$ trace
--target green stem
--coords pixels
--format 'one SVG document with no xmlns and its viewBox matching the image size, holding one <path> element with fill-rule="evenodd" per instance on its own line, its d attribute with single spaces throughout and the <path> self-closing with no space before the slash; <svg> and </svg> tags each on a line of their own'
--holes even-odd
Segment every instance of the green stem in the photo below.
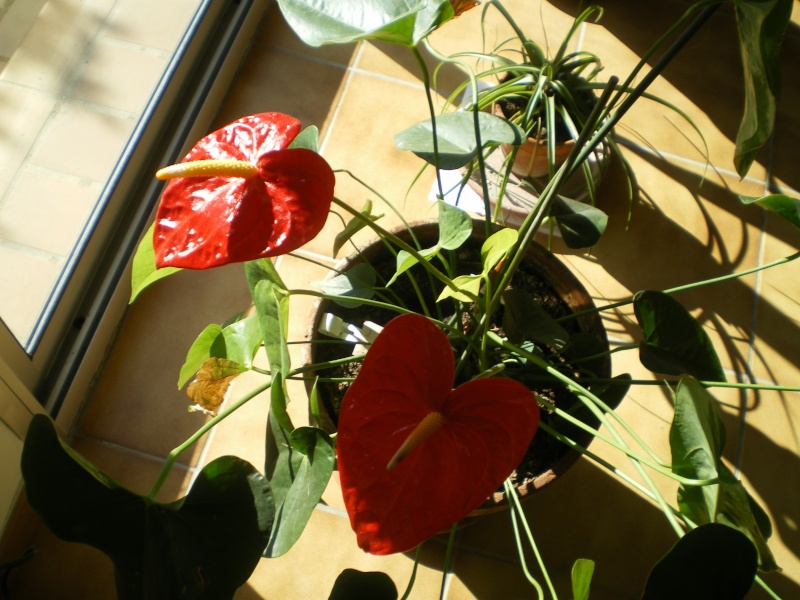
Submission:
<svg viewBox="0 0 800 600">
<path fill-rule="evenodd" d="M 164 462 L 155 482 L 147 496 L 149 500 L 155 501 L 157 495 L 166 481 L 167 477 L 178 457 L 209 431 L 223 420 L 255 397 L 271 387 L 272 379 L 252 390 L 233 404 L 208 421 L 183 443 L 171 451 Z"/>
<path fill-rule="evenodd" d="M 519 521 L 523 524 L 528 542 L 532 549 L 545 579 L 552 597 L 556 599 L 556 594 L 537 546 L 533 537 L 515 490 L 507 478 L 504 483 L 504 488 L 511 507 L 510 511 L 515 540 L 521 566 L 524 574 L 526 578 L 536 590 L 539 599 L 541 600 L 544 596 L 542 587 L 529 571 L 525 557 L 519 527 Z"/>
<path fill-rule="evenodd" d="M 671 294 L 698 288 L 735 279 L 788 263 L 800 258 L 800 252 L 796 253 L 757 267 L 709 279 L 664 290 L 662 293 Z M 634 302 L 635 296 L 625 300 L 586 310 L 572 313 L 564 317 L 555 320 L 557 321 L 564 321 L 583 316 L 630 305 Z"/>
<path fill-rule="evenodd" d="M 439 157 L 439 151 L 436 118 L 436 112 L 431 91 L 430 78 L 430 74 L 423 58 L 417 46 L 411 46 L 410 48 L 414 57 L 419 65 L 423 80 L 423 85 L 425 90 L 431 121 L 431 130 L 433 146 L 434 165 L 440 164 Z M 439 199 L 444 199 L 444 194 L 443 187 L 440 174 L 438 169 L 436 169 L 436 178 L 438 189 L 438 195 Z"/>
<path fill-rule="evenodd" d="M 417 547 L 415 554 L 414 563 L 411 575 L 406 589 L 403 595 L 399 600 L 407 600 L 409 597 L 414 585 L 421 554 L 422 544 Z"/>
</svg>

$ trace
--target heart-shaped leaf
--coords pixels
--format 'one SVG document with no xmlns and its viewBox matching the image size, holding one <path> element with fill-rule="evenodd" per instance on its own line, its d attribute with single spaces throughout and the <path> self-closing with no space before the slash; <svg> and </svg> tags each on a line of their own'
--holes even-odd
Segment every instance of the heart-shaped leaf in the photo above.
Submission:
<svg viewBox="0 0 800 600">
<path fill-rule="evenodd" d="M 778 566 L 767 544 L 767 539 L 772 526 L 764 523 L 766 515 L 722 461 L 722 454 L 725 444 L 725 429 L 715 399 L 692 377 L 684 377 L 680 382 L 675 397 L 675 414 L 669 437 L 672 456 L 672 468 L 675 473 L 689 479 L 707 480 L 719 478 L 719 483 L 701 486 L 681 486 L 678 493 L 678 502 L 682 512 L 697 524 L 712 523 L 721 523 L 738 529 L 752 541 L 758 551 L 759 567 L 765 571 L 777 570 Z"/>
<path fill-rule="evenodd" d="M 708 600 L 714 598 L 738 600 L 745 598 L 755 578 L 757 565 L 757 555 L 754 545 L 741 532 L 726 526 L 712 523 L 703 525 L 684 535 L 653 569 L 647 581 L 642 600 Z"/>
<path fill-rule="evenodd" d="M 329 279 L 313 283 L 327 294 L 341 297 L 334 302 L 345 307 L 353 307 L 360 304 L 356 301 L 345 299 L 361 298 L 368 299 L 374 297 L 377 274 L 373 266 L 366 263 L 361 263 Z"/>
<path fill-rule="evenodd" d="M 436 28 L 455 14 L 448 1 L 444 0 L 426 2 L 419 0 L 393 0 L 389 2 L 381 0 L 279 0 L 278 4 L 286 20 L 298 36 L 307 44 L 313 46 L 336 43 L 348 43 L 360 40 L 377 40 L 406 45 L 414 45 Z"/>
<path fill-rule="evenodd" d="M 376 555 L 408 550 L 465 516 L 489 496 L 519 464 L 538 426 L 539 409 L 533 393 L 521 383 L 503 377 L 472 380 L 453 389 L 454 357 L 448 338 L 434 323 L 419 315 L 408 313 L 390 321 L 368 350 L 359 374 L 345 395 L 340 415 L 337 442 L 340 476 L 347 510 L 360 547 Z M 410 434 L 431 423 L 435 425 L 416 448 L 406 446 Z M 408 453 L 397 457 L 401 445 Z"/>
<path fill-rule="evenodd" d="M 353 569 L 345 569 L 337 578 L 328 600 L 397 600 L 398 596 L 397 588 L 389 576 L 381 572 L 363 572 Z"/>
<path fill-rule="evenodd" d="M 606 229 L 608 217 L 603 211 L 589 204 L 561 197 L 557 197 L 554 201 L 551 209 L 551 213 L 567 246 L 574 249 L 587 248 L 596 244 Z"/>
<path fill-rule="evenodd" d="M 184 167 L 203 161 L 233 161 L 254 167 L 247 175 L 230 175 L 212 168 L 198 175 L 179 169 L 165 188 L 156 215 L 153 242 L 158 268 L 167 266 L 201 269 L 288 253 L 314 238 L 325 224 L 332 199 L 335 178 L 327 162 L 316 153 L 305 148 L 287 148 L 300 131 L 300 121 L 280 113 L 263 113 L 245 117 L 210 134 L 199 141 L 180 164 Z"/>
<path fill-rule="evenodd" d="M 636 294 L 634 298 L 635 315 L 644 334 L 644 339 L 640 347 L 640 359 L 643 365 L 654 372 L 675 375 L 689 374 L 701 380 L 712 381 L 725 381 L 724 373 L 713 345 L 703 328 L 685 308 L 676 300 L 664 292 L 644 291 Z"/>
<path fill-rule="evenodd" d="M 186 497 L 172 504 L 161 504 L 127 490 L 61 442 L 50 419 L 42 414 L 32 418 L 24 446 L 21 466 L 29 502 L 53 533 L 64 540 L 89 544 L 106 553 L 114 563 L 119 600 L 139 600 L 143 598 L 166 598 L 219 599 L 232 598 L 235 590 L 247 580 L 257 564 L 269 537 L 274 515 L 274 503 L 268 483 L 251 465 L 235 457 L 221 457 L 204 467 Z"/>
<path fill-rule="evenodd" d="M 289 305 L 289 298 L 287 289 L 271 260 L 266 258 L 254 261 L 250 261 L 245 264 L 245 272 L 252 299 L 255 305 L 257 315 L 271 372 L 280 373 L 285 377 L 290 367 L 290 358 L 286 341 L 288 333 Z"/>
<path fill-rule="evenodd" d="M 416 124 L 395 136 L 395 144 L 399 149 L 411 151 L 430 164 L 445 170 L 457 169 L 465 165 L 476 156 L 479 150 L 489 144 L 507 143 L 512 144 L 520 144 L 525 138 L 524 132 L 517 126 L 491 113 L 478 112 L 478 119 L 481 147 L 479 147 L 474 128 L 475 124 L 473 113 L 464 111 L 454 111 L 436 117 L 435 122 L 438 145 L 438 165 L 434 148 L 434 124 L 430 119 Z"/>
</svg>

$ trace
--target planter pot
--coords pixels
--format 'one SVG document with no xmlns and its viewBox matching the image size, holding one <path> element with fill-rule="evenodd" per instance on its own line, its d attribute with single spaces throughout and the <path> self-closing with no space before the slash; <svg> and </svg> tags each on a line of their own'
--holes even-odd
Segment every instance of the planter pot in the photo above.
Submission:
<svg viewBox="0 0 800 600">
<path fill-rule="evenodd" d="M 557 258 L 537 244 L 533 243 L 511 286 L 521 288 L 530 282 L 535 288 L 531 295 L 552 315 L 558 317 L 592 308 L 594 303 L 581 284 Z M 527 496 L 545 487 L 563 474 L 581 456 L 540 429 L 534 437 L 529 454 L 517 470 L 516 488 L 520 496 Z M 352 355 L 354 344 L 312 343 L 325 338 L 318 331 L 327 314 L 360 328 L 366 320 L 383 325 L 396 315 L 391 311 L 369 307 L 347 308 L 328 300 L 319 299 L 312 308 L 307 336 L 306 365 Z M 344 272 L 364 262 L 370 262 L 380 273 L 382 264 L 388 270 L 386 278 L 390 277 L 394 269 L 394 257 L 379 240 L 338 263 L 335 271 Z M 317 388 L 321 415 L 319 425 L 330 432 L 335 431 L 339 406 L 347 384 L 325 384 Z M 594 313 L 566 321 L 573 330 L 569 334 L 593 340 L 593 351 L 600 353 L 609 350 L 606 334 L 600 318 Z M 475 221 L 473 237 L 458 251 L 459 265 L 466 264 L 463 274 L 480 272 L 479 250 L 483 240 L 483 221 Z M 542 420 L 585 447 L 593 437 L 577 427 L 542 411 Z M 433 221 L 413 225 L 413 230 L 422 247 L 431 247 L 438 239 L 438 224 Z M 537 393 L 542 394 L 562 408 L 582 406 L 565 388 L 544 390 L 533 388 Z M 503 490 L 498 490 L 470 515 L 478 516 L 506 508 L 507 502 Z M 422 267 L 419 273 L 412 273 L 423 293 L 436 299 L 439 290 L 429 287 Z M 594 371 L 598 377 L 610 377 L 610 361 L 605 357 Z M 593 426 L 597 424 L 588 410 L 578 408 L 573 415 Z M 393 233 L 407 241 L 411 239 L 409 230 L 401 229 Z M 342 377 L 342 373 L 318 371 L 320 377 Z M 395 290 L 399 280 L 391 286 L 397 293 L 404 295 L 403 290 Z M 477 254 L 473 265 L 469 265 L 469 256 Z M 415 296 L 410 292 L 405 301 L 411 303 Z M 306 379 L 309 391 L 312 379 Z"/>
</svg>

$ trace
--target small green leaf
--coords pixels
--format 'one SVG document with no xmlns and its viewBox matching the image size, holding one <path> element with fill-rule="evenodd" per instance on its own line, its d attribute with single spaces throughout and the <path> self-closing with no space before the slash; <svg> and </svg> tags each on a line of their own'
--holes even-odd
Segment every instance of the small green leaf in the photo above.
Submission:
<svg viewBox="0 0 800 600">
<path fill-rule="evenodd" d="M 314 509 L 326 487 L 334 466 L 335 454 L 330 437 L 320 429 L 309 427 L 299 427 L 291 432 L 287 439 L 285 432 L 280 432 L 279 452 L 290 456 L 279 460 L 285 468 L 291 466 L 291 470 L 283 473 L 275 472 L 279 477 L 282 487 L 273 529 L 269 543 L 264 553 L 264 557 L 276 557 L 285 554 L 300 537 Z M 276 502 L 279 497 L 276 492 Z"/>
<path fill-rule="evenodd" d="M 397 266 L 396 270 L 392 277 L 387 283 L 388 286 L 395 282 L 399 276 L 415 265 L 419 262 L 416 256 L 412 255 L 404 250 L 400 250 L 398 253 L 396 258 Z M 437 245 L 431 248 L 423 249 L 418 251 L 419 256 L 429 261 L 440 251 L 440 247 Z"/>
<path fill-rule="evenodd" d="M 273 378 L 270 388 L 270 415 L 275 418 L 278 425 L 287 433 L 291 433 L 295 428 L 291 421 L 287 411 L 287 403 L 288 401 L 284 381 L 282 376 L 279 372 Z"/>
<path fill-rule="evenodd" d="M 210 350 L 213 343 L 222 332 L 222 327 L 216 324 L 209 324 L 201 333 L 193 343 L 188 352 L 184 363 L 179 374 L 178 389 L 182 388 L 211 356 Z"/>
<path fill-rule="evenodd" d="M 398 596 L 397 588 L 389 576 L 381 572 L 363 572 L 353 569 L 345 569 L 337 578 L 328 600 L 397 600 Z"/>
<path fill-rule="evenodd" d="M 374 222 L 381 218 L 384 215 L 372 215 L 372 202 L 368 199 L 360 213 L 364 218 L 352 217 L 346 224 L 337 234 L 334 241 L 333 250 L 333 256 L 336 257 L 339 251 L 355 234 L 366 226 L 365 219 Z"/>
<path fill-rule="evenodd" d="M 219 349 L 217 343 L 211 347 L 211 357 L 224 358 L 240 365 L 248 369 L 252 367 L 255 356 L 263 341 L 258 314 L 254 314 L 238 320 L 223 328 L 221 333 L 223 343 Z"/>
<path fill-rule="evenodd" d="M 152 224 L 144 235 L 138 246 L 133 258 L 132 269 L 132 289 L 129 303 L 132 303 L 144 289 L 153 283 L 177 272 L 182 269 L 174 267 L 167 267 L 160 269 L 156 268 L 154 247 L 152 242 L 154 229 L 154 224 Z"/>
<path fill-rule="evenodd" d="M 773 194 L 762 197 L 754 197 L 738 196 L 743 204 L 756 204 L 772 212 L 785 219 L 795 227 L 800 229 L 800 200 L 781 194 Z"/>
<path fill-rule="evenodd" d="M 726 526 L 712 523 L 700 526 L 684 535 L 652 570 L 646 584 L 642 600 L 708 600 L 714 598 L 730 600 L 740 600 L 745 598 L 755 578 L 757 567 L 757 554 L 753 545 L 742 533 Z"/>
<path fill-rule="evenodd" d="M 290 367 L 290 359 L 287 345 L 289 301 L 288 292 L 269 257 L 245 263 L 245 271 L 252 299 L 255 305 L 271 373 L 280 373 L 285 377 Z"/>
<path fill-rule="evenodd" d="M 310 150 L 314 152 L 318 152 L 319 138 L 319 131 L 317 127 L 312 125 L 305 128 L 290 143 L 289 148 L 302 148 Z"/>
<path fill-rule="evenodd" d="M 570 248 L 577 249 L 590 247 L 596 244 L 606 229 L 608 217 L 603 211 L 589 204 L 572 200 L 559 196 L 554 200 L 550 214 L 555 220 L 565 244 Z"/>
<path fill-rule="evenodd" d="M 473 227 L 472 218 L 464 210 L 441 201 L 438 202 L 439 216 L 439 234 L 438 247 L 447 250 L 455 250 L 461 247 L 461 245 L 469 239 L 473 232 Z"/>
<path fill-rule="evenodd" d="M 725 377 L 718 357 L 711 341 L 703 328 L 683 306 L 668 294 L 652 291 L 644 291 L 636 294 L 634 298 L 635 315 L 644 334 L 644 339 L 640 346 L 640 359 L 643 365 L 654 372 L 675 375 L 689 374 L 701 380 L 712 381 L 725 381 Z"/>
<path fill-rule="evenodd" d="M 398 149 L 411 151 L 430 164 L 446 170 L 457 169 L 464 166 L 472 160 L 480 150 L 475 133 L 473 112 L 455 111 L 435 117 L 435 121 L 438 146 L 438 165 L 434 149 L 434 123 L 430 119 L 414 125 L 395 136 L 395 144 Z M 478 112 L 478 119 L 482 146 L 501 143 L 520 144 L 525 138 L 524 132 L 517 126 L 490 113 Z"/>
<path fill-rule="evenodd" d="M 587 559 L 578 559 L 573 565 L 571 573 L 572 590 L 573 600 L 589 600 L 590 586 L 595 566 L 594 561 Z"/>
<path fill-rule="evenodd" d="M 452 280 L 457 287 L 459 291 L 454 290 L 449 287 L 444 288 L 437 299 L 437 303 L 447 298 L 451 298 L 463 302 L 472 302 L 476 300 L 479 294 L 484 275 L 465 275 L 457 277 Z"/>
<path fill-rule="evenodd" d="M 499 263 L 506 258 L 509 252 L 517 242 L 518 238 L 518 233 L 517 229 L 505 228 L 496 232 L 486 239 L 483 244 L 481 250 L 481 259 L 483 267 L 483 273 L 487 274 Z"/>
<path fill-rule="evenodd" d="M 791 19 L 793 0 L 734 0 L 745 82 L 745 111 L 737 135 L 734 161 L 737 171 L 742 178 L 746 175 L 758 151 L 768 139 L 773 129 L 777 102 L 780 92 L 780 50 L 784 34 Z"/>
<path fill-rule="evenodd" d="M 517 345 L 527 340 L 554 347 L 558 349 L 563 348 L 569 339 L 569 335 L 564 328 L 553 319 L 534 299 L 531 295 L 523 290 L 511 288 L 506 290 L 503 294 L 504 309 L 503 328 L 509 341 Z"/>
<path fill-rule="evenodd" d="M 331 278 L 313 284 L 321 289 L 327 294 L 339 297 L 335 302 L 344 307 L 354 307 L 359 305 L 358 301 L 345 299 L 356 299 L 360 298 L 369 299 L 374 296 L 377 275 L 375 269 L 367 263 L 361 263 Z"/>
</svg>

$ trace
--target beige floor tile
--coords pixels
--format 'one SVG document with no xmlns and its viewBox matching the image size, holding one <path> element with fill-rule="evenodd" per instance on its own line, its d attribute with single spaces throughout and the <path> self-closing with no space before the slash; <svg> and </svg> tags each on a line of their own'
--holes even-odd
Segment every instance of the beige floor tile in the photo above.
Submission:
<svg viewBox="0 0 800 600">
<path fill-rule="evenodd" d="M 182 272 L 160 281 L 142 293 L 129 311 L 115 346 L 117 350 L 110 358 L 98 383 L 81 425 L 82 431 L 94 437 L 157 456 L 164 456 L 196 431 L 206 420 L 200 413 L 186 414 L 190 402 L 184 390 L 177 390 L 178 375 L 190 346 L 207 324 L 223 322 L 249 306 L 249 296 L 241 265 L 231 265 L 223 268 L 199 272 Z M 194 449 L 180 460 L 193 465 L 198 450 Z"/>
<path fill-rule="evenodd" d="M 255 600 L 259 598 L 327 598 L 339 573 L 348 568 L 363 571 L 382 571 L 392 579 L 401 595 L 406 588 L 413 566 L 413 554 L 401 554 L 379 557 L 366 554 L 358 548 L 347 518 L 329 512 L 323 509 L 317 509 L 296 545 L 283 557 L 262 560 L 248 583 L 237 591 L 235 598 L 239 600 Z M 438 598 L 442 557 L 441 547 L 430 542 L 424 549 L 422 563 L 417 572 L 413 598 Z"/>
<path fill-rule="evenodd" d="M 178 0 L 166 3 L 155 0 L 125 0 L 120 2 L 109 22 L 108 35 L 120 40 L 168 51 L 173 51 L 184 33 L 185 28 L 198 8 L 199 4 L 198 0 Z"/>
<path fill-rule="evenodd" d="M 90 45 L 108 14 L 110 7 L 108 3 L 89 3 L 67 0 L 58 2 L 46 2 L 22 43 L 10 58 L 2 74 L 2 79 L 39 90 L 57 94 L 64 93 L 76 70 L 81 64 Z"/>
<path fill-rule="evenodd" d="M 681 106 L 698 127 L 708 145 L 708 157 L 712 165 L 720 169 L 733 170 L 733 143 L 741 117 L 739 102 L 719 103 L 719 97 L 740 98 L 743 94 L 743 85 L 740 76 L 729 77 L 730 66 L 740 62 L 736 28 L 730 11 L 720 10 L 672 62 L 650 91 L 666 100 Z M 627 4 L 607 8 L 600 23 L 588 28 L 582 47 L 600 55 L 606 67 L 603 76 L 617 75 L 624 81 L 642 53 L 663 33 L 663 26 L 642 27 L 642 23 L 670 23 L 682 13 L 685 7 L 678 3 L 661 3 L 657 6 Z M 623 119 L 619 133 L 634 140 L 639 136 L 661 151 L 701 161 L 705 159 L 697 148 L 702 148 L 696 133 L 676 114 L 651 102 L 638 102 Z M 764 168 L 755 166 L 749 175 L 764 180 Z M 702 65 L 702 77 L 698 76 L 698 65 Z"/>
<path fill-rule="evenodd" d="M 270 8 L 262 30 L 256 43 L 257 47 L 263 45 L 301 55 L 321 61 L 339 65 L 344 67 L 350 64 L 356 49 L 356 44 L 334 44 L 317 47 L 312 47 L 304 44 L 287 24 L 281 13 L 277 3 L 273 3 Z"/>
<path fill-rule="evenodd" d="M 216 121 L 217 125 L 221 126 L 245 115 L 273 111 L 289 114 L 300 120 L 304 127 L 315 126 L 324 132 L 346 73 L 344 67 L 313 60 L 306 57 L 275 50 L 268 46 L 258 45 L 249 55 Z M 309 82 L 313 82 L 313 88 L 309 88 Z"/>
<path fill-rule="evenodd" d="M 79 177 L 96 181 L 105 181 L 114 165 L 135 124 L 136 120 L 134 116 L 124 117 L 102 113 L 65 101 L 43 131 L 30 155 L 31 164 Z"/>
<path fill-rule="evenodd" d="M 116 43 L 105 38 L 99 41 L 95 46 L 87 66 L 76 83 L 71 95 L 74 99 L 139 114 L 149 99 L 167 64 L 170 56 L 165 52 L 158 52 Z"/>
<path fill-rule="evenodd" d="M 792 316 L 797 314 L 800 291 L 800 263 L 796 261 L 763 271 L 758 308 L 758 317 L 753 362 L 753 373 L 757 378 L 786 385 L 800 386 L 800 375 L 797 368 L 800 363 L 800 349 L 798 345 L 798 321 Z M 771 214 L 767 221 L 767 234 L 764 255 L 765 265 L 797 253 L 798 230 Z"/>
<path fill-rule="evenodd" d="M 14 85 L 0 82 L 0 91 L 4 100 L 0 105 L 0 121 L 2 125 L 0 132 L 0 188 L 4 193 L 28 154 L 45 121 L 55 105 L 55 101 L 50 97 L 34 90 L 30 90 Z"/>
<path fill-rule="evenodd" d="M 24 169 L 19 174 L 14 188 L 7 193 L 0 212 L 0 238 L 22 245 L 65 257 L 69 254 L 91 211 L 101 190 L 100 184 Z"/>
<path fill-rule="evenodd" d="M 0 247 L 0 262 L 3 266 L 0 272 L 0 312 L 6 325 L 19 340 L 26 340 L 39 317 L 40 313 L 63 266 L 63 262 L 51 256 L 21 251 L 5 247 Z M 37 277 L 33 280 L 28 279 L 29 273 L 36 273 Z M 21 288 L 19 281 L 27 284 Z"/>
</svg>

